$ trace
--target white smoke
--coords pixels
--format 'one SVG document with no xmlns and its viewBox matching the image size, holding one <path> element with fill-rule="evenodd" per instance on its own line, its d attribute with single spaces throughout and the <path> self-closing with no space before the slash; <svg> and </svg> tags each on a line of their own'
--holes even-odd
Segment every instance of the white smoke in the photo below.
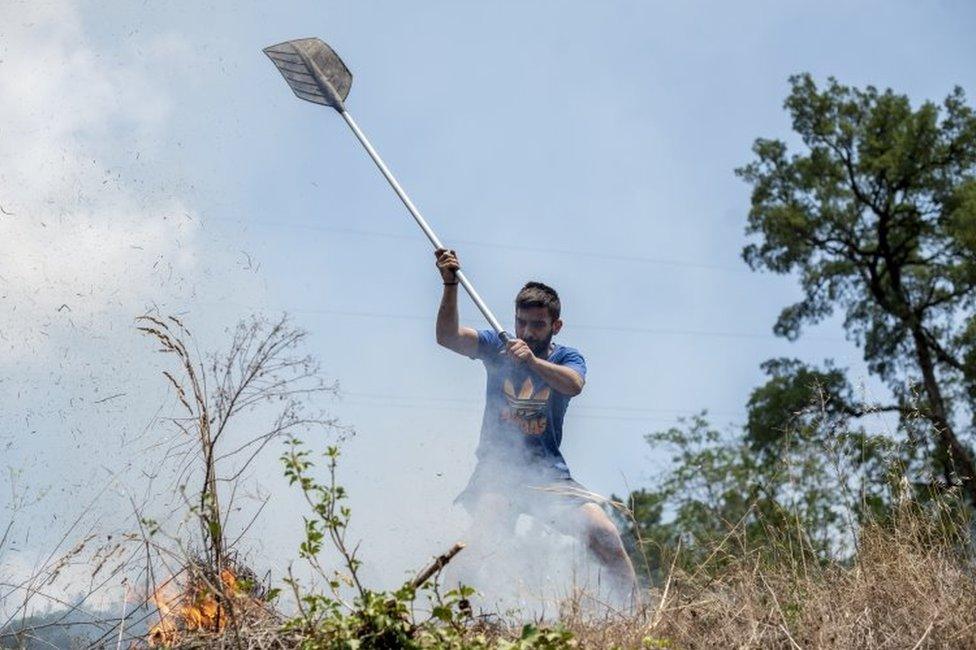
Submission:
<svg viewBox="0 0 976 650">
<path fill-rule="evenodd" d="M 177 195 L 143 191 L 137 160 L 153 158 L 159 136 L 164 133 L 171 100 L 150 83 L 144 69 L 179 46 L 172 36 L 153 41 L 132 66 L 108 59 L 88 43 L 75 7 L 68 3 L 4 3 L 0 8 L 3 50 L 0 68 L 0 244 L 0 281 L 7 306 L 3 314 L 0 364 L 14 364 L 26 359 L 40 360 L 64 346 L 76 344 L 80 333 L 98 336 L 121 310 L 188 291 L 198 267 L 196 242 L 200 222 Z"/>
<path fill-rule="evenodd" d="M 91 38 L 76 6 L 69 2 L 0 2 L 0 311 L 0 438 L 6 478 L 0 485 L 0 536 L 0 580 L 18 585 L 71 550 L 73 545 L 94 531 L 104 538 L 133 514 L 126 485 L 157 460 L 140 439 L 167 396 L 150 343 L 136 333 L 132 319 L 149 310 L 177 314 L 220 292 L 244 289 L 234 271 L 233 254 L 209 238 L 180 184 L 178 164 L 170 162 L 173 99 L 153 70 L 180 63 L 190 50 L 177 34 L 161 34 L 110 47 Z M 213 308 L 197 324 L 201 330 L 225 327 L 237 317 Z M 85 571 L 73 564 L 49 590 L 62 595 Z"/>
<path fill-rule="evenodd" d="M 0 483 L 1 535 L 12 524 L 0 548 L 0 580 L 17 585 L 66 558 L 71 559 L 43 592 L 63 596 L 99 584 L 105 575 L 91 576 L 93 551 L 71 556 L 79 541 L 93 535 L 90 549 L 113 548 L 119 530 L 132 529 L 132 501 L 142 504 L 158 496 L 143 484 L 159 459 L 146 432 L 161 405 L 171 398 L 150 343 L 135 332 L 132 318 L 148 310 L 175 315 L 202 303 L 211 304 L 186 321 L 196 334 L 231 326 L 239 315 L 212 307 L 213 296 L 233 293 L 239 303 L 261 303 L 233 272 L 238 248 L 209 238 L 201 216 L 185 192 L 171 151 L 175 101 L 154 71 L 175 68 L 189 59 L 191 48 L 180 35 L 165 32 L 109 49 L 91 36 L 74 2 L 0 3 L 0 302 L 0 442 L 9 479 Z M 578 542 L 524 516 L 512 527 L 472 530 L 453 577 L 479 588 L 485 609 L 551 613 L 554 603 L 587 582 L 594 565 Z M 279 528 L 264 532 L 258 523 L 254 538 L 272 540 L 266 553 L 284 561 L 295 554 Z M 125 588 L 111 583 L 90 605 L 117 605 Z M 439 513 L 418 499 L 416 521 L 436 520 L 438 524 L 457 513 Z M 219 349 L 220 344 L 199 335 L 196 340 L 203 350 Z M 413 545 L 433 554 L 441 547 L 414 541 Z M 36 607 L 60 606 L 42 595 Z M 0 615 L 18 602 L 0 603 Z M 402 577 L 386 572 L 384 583 Z M 298 513 L 289 524 L 300 530 Z M 483 372 L 471 365 L 460 371 Z"/>
</svg>

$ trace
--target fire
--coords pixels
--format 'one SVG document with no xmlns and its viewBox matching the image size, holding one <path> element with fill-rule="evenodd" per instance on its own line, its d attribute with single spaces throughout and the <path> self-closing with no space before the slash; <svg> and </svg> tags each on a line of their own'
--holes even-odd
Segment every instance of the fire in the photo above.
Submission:
<svg viewBox="0 0 976 650">
<path fill-rule="evenodd" d="M 222 632 L 227 622 L 228 616 L 224 605 L 219 601 L 233 599 L 243 595 L 236 576 L 228 569 L 223 569 L 220 573 L 220 585 L 216 586 L 199 576 L 191 578 L 181 587 L 177 586 L 175 578 L 170 578 L 155 591 L 151 598 L 159 613 L 160 621 L 150 629 L 147 638 L 148 646 L 153 647 L 173 645 L 178 641 L 181 633 L 197 631 Z M 221 593 L 216 593 L 215 588 L 220 589 Z"/>
</svg>

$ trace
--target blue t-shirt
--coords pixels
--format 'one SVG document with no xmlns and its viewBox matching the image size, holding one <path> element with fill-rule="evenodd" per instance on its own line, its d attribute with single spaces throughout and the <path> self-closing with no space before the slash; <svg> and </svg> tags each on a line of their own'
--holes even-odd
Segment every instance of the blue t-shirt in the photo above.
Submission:
<svg viewBox="0 0 976 650">
<path fill-rule="evenodd" d="M 504 347 L 498 335 L 492 330 L 480 330 L 478 334 L 478 349 L 475 357 L 483 362 L 487 371 L 486 400 L 480 440 L 476 455 L 481 460 L 499 460 L 540 464 L 560 475 L 569 477 L 569 470 L 559 450 L 562 438 L 563 421 L 571 396 L 556 392 L 540 377 L 524 365 L 516 363 L 503 353 Z M 584 357 L 575 349 L 554 343 L 548 358 L 549 362 L 570 368 L 585 379 L 586 369 Z"/>
</svg>

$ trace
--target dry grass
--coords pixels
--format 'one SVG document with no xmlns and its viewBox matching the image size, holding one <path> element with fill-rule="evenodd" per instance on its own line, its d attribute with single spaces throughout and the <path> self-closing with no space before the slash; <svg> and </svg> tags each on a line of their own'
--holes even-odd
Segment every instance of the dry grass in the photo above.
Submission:
<svg viewBox="0 0 976 650">
<path fill-rule="evenodd" d="M 538 622 L 539 634 L 525 636 L 521 621 L 511 617 L 473 617 L 461 607 L 447 620 L 430 619 L 413 604 L 386 593 L 364 609 L 348 608 L 329 620 L 327 632 L 316 626 L 305 635 L 299 626 L 286 627 L 287 615 L 265 603 L 260 607 L 230 609 L 234 599 L 228 599 L 228 624 L 184 630 L 175 647 L 278 648 L 343 647 L 361 631 L 387 625 L 408 630 L 400 639 L 423 648 L 782 648 L 976 648 L 976 581 L 970 522 L 949 502 L 936 499 L 917 505 L 901 490 L 898 509 L 886 522 L 861 525 L 850 559 L 824 562 L 811 547 L 806 530 L 784 531 L 773 526 L 761 546 L 749 542 L 735 524 L 726 537 L 695 556 L 708 558 L 695 567 L 677 557 L 665 579 L 647 594 L 640 612 L 597 614 L 584 593 L 563 604 L 558 620 Z M 252 379 L 269 366 L 300 382 L 312 375 L 305 360 L 275 362 L 301 338 L 279 323 L 266 334 L 256 327 L 240 331 L 228 362 L 211 370 L 224 379 L 214 400 L 198 389 L 193 392 L 198 409 L 188 407 L 195 423 L 211 421 L 200 414 L 215 406 L 219 423 L 235 415 L 234 396 L 246 393 Z M 194 367 L 179 338 L 183 328 L 168 340 L 175 325 L 156 319 L 146 331 L 178 353 L 192 388 Z M 224 528 L 219 509 L 203 500 L 197 510 L 203 524 L 216 521 Z M 217 435 L 202 438 L 204 458 L 213 459 Z M 252 401 L 268 398 L 268 387 L 254 383 Z M 310 423 L 295 415 L 279 420 L 289 427 Z M 258 439 L 262 443 L 285 432 L 280 426 Z M 294 390 L 290 382 L 269 384 L 275 391 Z M 206 476 L 217 476 L 216 466 L 210 460 Z M 210 566 L 220 566 L 217 552 L 208 558 Z M 388 647 L 365 639 L 362 647 Z M 217 490 L 204 482 L 201 495 Z M 168 376 L 182 397 L 181 383 Z M 202 541 L 210 541 L 204 524 Z M 356 562 L 348 562 L 354 578 Z"/>
<path fill-rule="evenodd" d="M 190 443 L 185 460 L 188 474 L 199 480 L 199 499 L 187 503 L 200 525 L 194 556 L 182 544 L 144 531 L 136 540 L 144 544 L 151 592 L 160 588 L 153 566 L 192 585 L 168 606 L 183 613 L 170 628 L 145 629 L 144 620 L 155 611 L 141 602 L 138 618 L 106 620 L 92 647 L 144 647 L 151 643 L 177 648 L 277 649 L 350 647 L 362 632 L 397 628 L 415 648 L 488 648 L 506 650 L 537 648 L 882 648 L 976 648 L 976 567 L 970 520 L 958 513 L 969 510 L 935 498 L 918 505 L 899 490 L 897 511 L 883 522 L 860 525 L 850 559 L 823 562 L 810 547 L 808 531 L 774 529 L 757 547 L 734 524 L 725 538 L 692 556 L 708 558 L 695 567 L 678 548 L 666 576 L 647 593 L 640 611 L 623 613 L 596 608 L 585 593 L 563 603 L 557 620 L 535 621 L 536 628 L 526 631 L 517 616 L 475 616 L 465 596 L 456 596 L 447 618 L 434 616 L 410 596 L 378 593 L 366 608 L 339 601 L 344 606 L 310 626 L 297 625 L 291 606 L 276 606 L 254 574 L 236 562 L 235 541 L 245 545 L 249 522 L 230 544 L 224 539 L 230 504 L 218 506 L 216 480 L 221 469 L 232 483 L 266 445 L 298 428 L 336 426 L 334 421 L 307 416 L 300 406 L 307 395 L 335 389 L 317 380 L 309 359 L 292 353 L 303 335 L 281 323 L 241 327 L 226 358 L 207 367 L 195 359 L 181 338 L 189 335 L 178 320 L 145 318 L 143 330 L 178 360 L 178 374 L 165 373 L 187 414 L 170 420 Z M 224 455 L 216 451 L 221 433 L 238 412 L 269 402 L 284 405 L 270 427 Z M 26 647 L 37 630 L 27 625 L 24 633 L 0 634 L 0 647 Z M 459 549 L 454 549 L 418 575 L 414 589 L 441 569 Z M 12 593 L 35 594 L 42 579 L 9 587 Z M 55 576 L 80 549 L 45 568 L 44 576 Z M 359 648 L 397 647 L 387 644 L 365 640 Z M 236 454 L 244 455 L 236 467 L 224 465 Z M 354 578 L 357 563 L 346 557 Z M 223 575 L 232 566 L 233 582 Z M 60 618 L 42 626 L 61 625 Z M 0 629 L 14 629 L 9 620 Z"/>
<path fill-rule="evenodd" d="M 771 562 L 762 549 L 744 549 L 733 539 L 726 540 L 719 569 L 690 571 L 674 569 L 664 585 L 656 586 L 639 614 L 609 613 L 596 618 L 580 597 L 564 604 L 560 620 L 546 622 L 572 632 L 574 639 L 570 644 L 506 645 L 516 643 L 521 631 L 519 622 L 471 620 L 457 647 L 466 647 L 465 637 L 475 646 L 560 648 L 564 647 L 607 648 L 976 648 L 976 583 L 970 551 L 960 538 L 933 526 L 927 517 L 916 511 L 903 513 L 893 524 L 867 526 L 862 530 L 856 555 L 851 561 L 822 564 Z M 253 621 L 234 638 L 227 634 L 187 637 L 184 647 L 301 648 L 301 635 L 279 633 L 270 626 L 254 625 Z"/>
<path fill-rule="evenodd" d="M 713 572 L 672 572 L 667 584 L 657 592 L 657 603 L 638 616 L 596 623 L 577 618 L 563 621 L 584 647 L 777 648 L 976 648 L 976 579 L 969 542 L 934 528 L 927 518 L 917 512 L 905 513 L 892 526 L 870 525 L 862 530 L 856 555 L 851 562 L 797 565 L 789 562 L 768 563 L 759 549 L 741 549 L 725 555 L 722 568 Z"/>
</svg>

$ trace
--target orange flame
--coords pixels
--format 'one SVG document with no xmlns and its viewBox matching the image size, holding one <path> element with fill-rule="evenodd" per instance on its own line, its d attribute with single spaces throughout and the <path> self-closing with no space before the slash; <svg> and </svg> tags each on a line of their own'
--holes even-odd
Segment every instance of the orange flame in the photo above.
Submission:
<svg viewBox="0 0 976 650">
<path fill-rule="evenodd" d="M 170 578 L 153 593 L 151 600 L 157 608 L 161 620 L 148 631 L 147 642 L 150 647 L 168 646 L 176 643 L 182 631 L 204 631 L 219 632 L 224 629 L 227 619 L 227 615 L 212 586 L 202 579 L 192 580 L 180 590 L 175 586 L 174 579 Z M 228 569 L 223 569 L 220 574 L 222 598 L 234 597 L 240 590 L 236 576 Z"/>
</svg>

